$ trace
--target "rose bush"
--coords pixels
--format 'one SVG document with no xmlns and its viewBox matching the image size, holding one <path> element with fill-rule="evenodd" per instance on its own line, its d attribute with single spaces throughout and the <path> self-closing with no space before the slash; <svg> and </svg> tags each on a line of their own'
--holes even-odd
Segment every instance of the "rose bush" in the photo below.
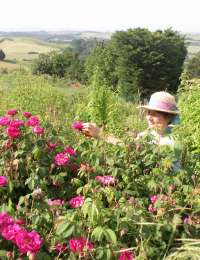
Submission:
<svg viewBox="0 0 200 260">
<path fill-rule="evenodd" d="M 0 218 L 0 235 L 1 255 L 10 259 L 24 258 L 35 259 L 147 259 L 162 259 L 168 256 L 174 248 L 181 247 L 185 239 L 198 238 L 199 213 L 200 199 L 199 177 L 198 172 L 190 172 L 190 168 L 175 170 L 173 165 L 176 158 L 173 151 L 165 147 L 158 147 L 145 139 L 136 144 L 130 137 L 124 138 L 125 146 L 115 146 L 107 144 L 103 141 L 85 137 L 81 133 L 81 123 L 74 122 L 71 130 L 75 136 L 73 144 L 68 138 L 68 133 L 63 136 L 47 122 L 42 124 L 39 117 L 27 111 L 21 115 L 17 110 L 8 110 L 16 112 L 8 113 L 0 119 L 0 150 L 1 154 L 0 167 L 1 171 L 0 186 L 1 213 Z"/>
</svg>

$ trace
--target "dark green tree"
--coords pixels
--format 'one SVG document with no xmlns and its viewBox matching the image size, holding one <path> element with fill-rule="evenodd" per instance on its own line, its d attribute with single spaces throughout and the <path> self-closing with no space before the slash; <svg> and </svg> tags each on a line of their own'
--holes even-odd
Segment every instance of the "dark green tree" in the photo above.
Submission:
<svg viewBox="0 0 200 260">
<path fill-rule="evenodd" d="M 73 40 L 72 40 L 71 44 L 73 52 L 79 55 L 79 57 L 83 60 L 90 54 L 95 47 L 98 42 L 96 39 L 75 39 Z"/>
<path fill-rule="evenodd" d="M 118 78 L 115 71 L 116 66 L 115 61 L 115 57 L 110 46 L 107 42 L 101 41 L 103 42 L 98 42 L 96 46 L 93 50 L 91 54 L 87 57 L 85 64 L 85 70 L 89 81 L 92 81 L 93 77 L 93 75 L 96 73 L 97 67 L 100 72 L 101 70 L 101 76 L 105 78 L 107 82 L 107 84 L 111 87 L 116 87 L 118 83 Z"/>
<path fill-rule="evenodd" d="M 4 51 L 0 49 L 0 60 L 4 60 L 6 56 L 4 52 L 2 52 Z"/>
<path fill-rule="evenodd" d="M 120 90 L 123 96 L 130 100 L 132 100 L 139 92 L 144 96 L 148 95 L 157 90 L 167 90 L 171 92 L 176 92 L 179 84 L 179 80 L 182 70 L 183 63 L 187 52 L 184 39 L 180 34 L 170 29 L 163 31 L 150 32 L 148 29 L 137 28 L 124 31 L 118 31 L 113 34 L 109 43 L 97 47 L 90 55 L 87 62 L 86 71 L 89 78 L 94 74 L 96 64 L 104 72 L 104 76 L 112 87 Z"/>
<path fill-rule="evenodd" d="M 192 58 L 190 58 L 186 64 L 185 69 L 186 74 L 188 78 L 188 79 L 199 78 L 200 78 L 200 52 L 196 53 Z"/>
<path fill-rule="evenodd" d="M 72 80 L 75 80 L 82 81 L 84 77 L 84 69 L 83 62 L 79 59 L 78 55 L 73 53 L 74 52 L 70 49 L 66 49 L 65 51 L 59 52 L 54 51 L 47 54 L 40 54 L 38 58 L 34 61 L 32 69 L 33 74 L 45 74 L 57 77 L 66 77 Z"/>
</svg>

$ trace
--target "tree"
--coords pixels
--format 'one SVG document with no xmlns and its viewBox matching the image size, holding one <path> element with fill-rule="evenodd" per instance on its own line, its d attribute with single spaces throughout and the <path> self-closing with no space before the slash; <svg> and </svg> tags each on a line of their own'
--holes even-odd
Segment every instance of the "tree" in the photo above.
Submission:
<svg viewBox="0 0 200 260">
<path fill-rule="evenodd" d="M 196 53 L 191 59 L 190 58 L 186 64 L 185 70 L 186 74 L 187 75 L 189 79 L 196 78 L 200 78 L 200 52 Z"/>
<path fill-rule="evenodd" d="M 106 79 L 107 83 L 111 88 L 116 86 L 118 82 L 118 78 L 116 77 L 115 70 L 116 66 L 115 61 L 115 56 L 114 56 L 110 47 L 107 42 L 101 41 L 103 42 L 98 42 L 96 46 L 93 50 L 91 54 L 87 57 L 85 64 L 85 70 L 88 78 L 90 82 L 93 80 L 93 75 L 96 74 L 96 70 L 101 71 L 101 76 Z"/>
<path fill-rule="evenodd" d="M 40 54 L 38 58 L 34 61 L 32 69 L 33 74 L 46 74 L 62 78 L 63 77 L 67 77 L 71 79 L 71 80 L 75 80 L 82 81 L 84 77 L 84 69 L 83 62 L 79 59 L 78 55 L 74 54 L 72 50 L 70 49 L 66 49 L 65 51 L 59 52 L 53 51 L 47 54 Z"/>
<path fill-rule="evenodd" d="M 98 43 L 96 39 L 73 39 L 71 43 L 72 48 L 74 53 L 78 54 L 80 58 L 84 60 L 91 52 L 95 47 L 97 43 Z"/>
<path fill-rule="evenodd" d="M 0 60 L 4 60 L 6 56 L 4 52 L 2 52 L 4 51 L 0 49 Z"/>
<path fill-rule="evenodd" d="M 174 93 L 177 90 L 184 60 L 187 53 L 184 38 L 176 32 L 169 29 L 162 31 L 151 32 L 147 29 L 137 28 L 124 31 L 118 31 L 113 34 L 109 43 L 100 48 L 94 50 L 88 59 L 88 64 L 92 64 L 85 69 L 89 78 L 93 75 L 96 65 L 104 71 L 104 76 L 113 88 L 119 89 L 125 98 L 131 100 L 140 92 L 144 96 L 146 96 L 157 90 L 167 90 Z"/>
</svg>

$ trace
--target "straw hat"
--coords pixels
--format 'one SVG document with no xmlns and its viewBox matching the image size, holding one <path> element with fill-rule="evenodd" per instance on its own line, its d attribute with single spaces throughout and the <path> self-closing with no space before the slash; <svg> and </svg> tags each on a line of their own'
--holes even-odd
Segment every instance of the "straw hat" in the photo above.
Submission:
<svg viewBox="0 0 200 260">
<path fill-rule="evenodd" d="M 142 108 L 149 110 L 153 110 L 167 113 L 176 115 L 179 114 L 179 113 L 174 96 L 173 96 L 167 92 L 163 91 L 159 92 L 155 92 L 155 93 L 151 95 L 149 103 L 147 105 L 143 105 L 139 107 Z"/>
</svg>

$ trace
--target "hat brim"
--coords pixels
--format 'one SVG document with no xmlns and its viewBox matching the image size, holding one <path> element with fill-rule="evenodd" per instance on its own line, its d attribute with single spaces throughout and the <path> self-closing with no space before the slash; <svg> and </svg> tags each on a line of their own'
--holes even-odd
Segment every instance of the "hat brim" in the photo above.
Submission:
<svg viewBox="0 0 200 260">
<path fill-rule="evenodd" d="M 161 112 L 168 113 L 166 114 L 178 115 L 179 113 L 179 111 L 175 110 L 177 111 L 174 111 L 162 109 L 157 108 L 146 105 L 141 105 L 143 106 L 139 106 L 138 108 L 142 108 L 147 110 L 151 110 Z"/>
</svg>

